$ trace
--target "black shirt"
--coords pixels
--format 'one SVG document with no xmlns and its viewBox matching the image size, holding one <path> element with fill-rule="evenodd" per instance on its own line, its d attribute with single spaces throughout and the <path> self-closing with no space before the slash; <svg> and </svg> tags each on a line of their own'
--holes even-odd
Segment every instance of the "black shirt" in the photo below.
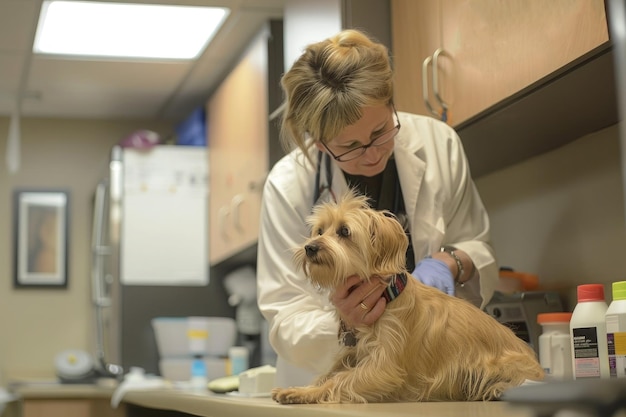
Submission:
<svg viewBox="0 0 626 417">
<path fill-rule="evenodd" d="M 348 186 L 359 193 L 368 197 L 371 207 L 377 210 L 387 210 L 393 213 L 401 223 L 409 240 L 409 245 L 407 249 L 407 259 L 406 266 L 408 271 L 411 272 L 415 269 L 415 263 L 407 215 L 406 214 L 402 192 L 395 163 L 395 159 L 391 156 L 384 170 L 380 173 L 371 177 L 350 174 L 343 171 Z"/>
</svg>

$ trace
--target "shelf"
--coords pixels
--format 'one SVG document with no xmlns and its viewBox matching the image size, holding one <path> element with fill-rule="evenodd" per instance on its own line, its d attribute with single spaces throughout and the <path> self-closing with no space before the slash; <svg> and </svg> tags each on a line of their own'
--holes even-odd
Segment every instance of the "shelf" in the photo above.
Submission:
<svg viewBox="0 0 626 417">
<path fill-rule="evenodd" d="M 470 165 L 473 177 L 477 178 L 543 153 L 557 148 L 583 136 L 618 123 L 618 114 L 612 43 L 607 42 L 566 66 L 549 75 L 514 95 L 498 103 L 455 127 L 462 140 Z"/>
</svg>

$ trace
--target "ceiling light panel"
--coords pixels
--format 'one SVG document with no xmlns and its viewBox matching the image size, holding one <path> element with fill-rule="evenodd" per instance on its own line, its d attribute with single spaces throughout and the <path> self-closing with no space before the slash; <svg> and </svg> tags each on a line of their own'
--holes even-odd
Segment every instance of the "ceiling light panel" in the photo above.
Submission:
<svg viewBox="0 0 626 417">
<path fill-rule="evenodd" d="M 199 56 L 230 12 L 226 8 L 185 6 L 77 1 L 45 0 L 42 5 L 33 51 L 38 54 L 46 54 L 113 58 L 166 59 L 189 60 Z"/>
</svg>

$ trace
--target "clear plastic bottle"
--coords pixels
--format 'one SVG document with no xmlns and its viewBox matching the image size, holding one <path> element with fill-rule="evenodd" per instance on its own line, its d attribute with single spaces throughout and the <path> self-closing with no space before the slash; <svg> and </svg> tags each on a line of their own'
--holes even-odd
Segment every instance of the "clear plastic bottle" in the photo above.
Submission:
<svg viewBox="0 0 626 417">
<path fill-rule="evenodd" d="M 540 363 L 546 374 L 546 380 L 570 380 L 573 378 L 571 344 L 571 340 L 569 327 L 572 315 L 572 313 L 566 312 L 556 312 L 554 313 L 543 313 L 537 315 L 537 321 L 542 327 L 542 333 L 538 339 L 539 358 Z"/>
<path fill-rule="evenodd" d="M 606 321 L 607 339 L 607 343 L 610 373 L 610 377 L 626 378 L 626 281 L 621 281 L 612 283 L 612 296 L 613 300 L 609 306 L 605 315 Z"/>
<path fill-rule="evenodd" d="M 608 308 L 604 295 L 604 286 L 600 284 L 586 284 L 577 286 L 577 294 L 578 302 L 573 312 L 570 324 L 570 333 L 572 341 L 572 365 L 574 379 L 593 378 L 610 378 L 608 356 L 605 315 Z"/>
<path fill-rule="evenodd" d="M 229 349 L 228 354 L 231 367 L 231 375 L 238 375 L 242 372 L 247 370 L 249 366 L 249 351 L 247 347 L 241 346 L 234 346 Z"/>
</svg>

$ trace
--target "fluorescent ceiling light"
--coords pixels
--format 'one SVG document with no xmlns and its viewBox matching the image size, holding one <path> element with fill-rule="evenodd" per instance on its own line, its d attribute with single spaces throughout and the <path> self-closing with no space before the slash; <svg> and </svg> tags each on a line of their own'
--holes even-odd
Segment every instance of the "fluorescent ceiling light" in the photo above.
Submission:
<svg viewBox="0 0 626 417">
<path fill-rule="evenodd" d="M 104 57 L 164 59 L 194 59 L 201 53 L 229 13 L 225 8 L 122 3 L 80 1 L 45 0 L 42 5 L 33 52 L 42 54 L 73 55 Z"/>
</svg>

